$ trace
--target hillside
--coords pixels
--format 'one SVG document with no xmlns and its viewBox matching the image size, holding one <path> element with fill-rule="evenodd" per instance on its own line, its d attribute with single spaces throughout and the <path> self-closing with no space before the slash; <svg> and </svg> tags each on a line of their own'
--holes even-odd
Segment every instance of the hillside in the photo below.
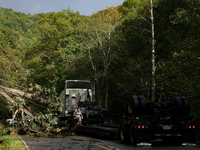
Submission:
<svg viewBox="0 0 200 150">
<path fill-rule="evenodd" d="M 46 15 L 44 13 L 32 15 L 19 12 L 16 12 L 11 9 L 8 9 L 0 7 L 0 24 L 3 28 L 21 36 L 22 43 L 24 46 L 24 48 L 30 47 L 32 41 L 36 41 L 37 37 L 40 37 L 36 35 L 38 32 L 38 31 L 36 22 Z"/>
</svg>

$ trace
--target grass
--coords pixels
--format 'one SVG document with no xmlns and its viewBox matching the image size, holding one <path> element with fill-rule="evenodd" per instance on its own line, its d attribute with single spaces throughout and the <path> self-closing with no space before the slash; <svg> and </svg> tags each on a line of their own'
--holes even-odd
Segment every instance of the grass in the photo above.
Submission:
<svg viewBox="0 0 200 150">
<path fill-rule="evenodd" d="M 0 121 L 0 150 L 26 150 L 26 149 L 22 141 L 19 137 L 18 135 L 7 135 L 9 134 L 2 136 L 2 133 L 5 127 L 6 127 L 6 123 L 2 121 Z"/>
</svg>

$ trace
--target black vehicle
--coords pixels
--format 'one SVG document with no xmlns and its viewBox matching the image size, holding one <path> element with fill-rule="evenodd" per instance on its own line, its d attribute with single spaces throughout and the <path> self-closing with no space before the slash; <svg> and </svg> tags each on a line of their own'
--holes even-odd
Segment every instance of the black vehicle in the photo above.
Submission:
<svg viewBox="0 0 200 150">
<path fill-rule="evenodd" d="M 11 122 L 11 126 L 12 125 L 16 126 L 18 123 L 18 121 L 14 120 Z M 10 121 L 13 119 L 6 119 L 7 122 L 10 123 Z"/>
<path fill-rule="evenodd" d="M 128 102 L 126 115 L 122 117 L 119 127 L 119 135 L 122 141 L 132 143 L 130 144 L 142 145 L 146 143 L 147 145 L 151 145 L 152 140 L 160 138 L 165 142 L 175 142 L 176 144 L 180 144 L 184 145 L 184 144 L 189 142 L 191 143 L 195 143 L 195 134 L 196 128 L 195 123 L 190 115 L 189 116 L 190 108 L 189 99 L 185 97 L 172 97 L 169 101 L 160 103 L 155 103 L 147 102 L 144 96 L 135 96 L 134 94 Z"/>
</svg>

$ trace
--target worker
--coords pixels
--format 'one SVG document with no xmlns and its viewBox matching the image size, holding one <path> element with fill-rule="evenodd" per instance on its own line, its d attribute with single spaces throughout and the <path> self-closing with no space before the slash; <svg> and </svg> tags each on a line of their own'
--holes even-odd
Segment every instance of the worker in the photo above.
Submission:
<svg viewBox="0 0 200 150">
<path fill-rule="evenodd" d="M 81 121 L 83 118 L 83 116 L 81 112 L 81 108 L 79 107 L 78 106 L 77 110 L 74 111 L 73 116 L 75 116 L 74 120 L 75 119 L 79 119 L 78 120 L 77 126 L 78 125 L 82 126 Z"/>
<path fill-rule="evenodd" d="M 89 89 L 87 89 L 87 97 L 86 104 L 86 108 L 91 106 L 91 98 L 89 93 Z"/>
</svg>

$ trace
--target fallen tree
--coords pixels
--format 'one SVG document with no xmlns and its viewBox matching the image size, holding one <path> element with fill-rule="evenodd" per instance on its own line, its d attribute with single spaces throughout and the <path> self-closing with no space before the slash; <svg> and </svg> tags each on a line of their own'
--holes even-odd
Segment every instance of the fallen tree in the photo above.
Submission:
<svg viewBox="0 0 200 150">
<path fill-rule="evenodd" d="M 29 131 L 37 133 L 44 135 L 46 135 L 50 134 L 50 130 L 54 130 L 57 134 L 60 130 L 56 129 L 56 130 L 52 129 L 51 124 L 55 125 L 57 123 L 56 121 L 56 117 L 53 117 L 58 113 L 62 106 L 61 102 L 60 102 L 56 92 L 55 88 L 49 89 L 42 89 L 42 87 L 38 85 L 35 85 L 34 88 L 33 93 L 21 91 L 21 90 L 10 88 L 0 85 L 0 96 L 4 97 L 8 102 L 12 108 L 13 112 L 15 112 L 11 120 L 8 125 L 3 132 L 3 136 L 8 127 L 12 124 L 11 123 L 15 118 L 17 114 L 20 114 L 19 123 L 20 124 L 24 127 L 26 127 Z M 31 118 L 31 123 L 27 125 L 24 121 L 24 114 L 28 114 Z M 39 124 L 41 126 L 41 130 L 33 130 L 33 128 L 37 125 L 35 124 Z"/>
</svg>

